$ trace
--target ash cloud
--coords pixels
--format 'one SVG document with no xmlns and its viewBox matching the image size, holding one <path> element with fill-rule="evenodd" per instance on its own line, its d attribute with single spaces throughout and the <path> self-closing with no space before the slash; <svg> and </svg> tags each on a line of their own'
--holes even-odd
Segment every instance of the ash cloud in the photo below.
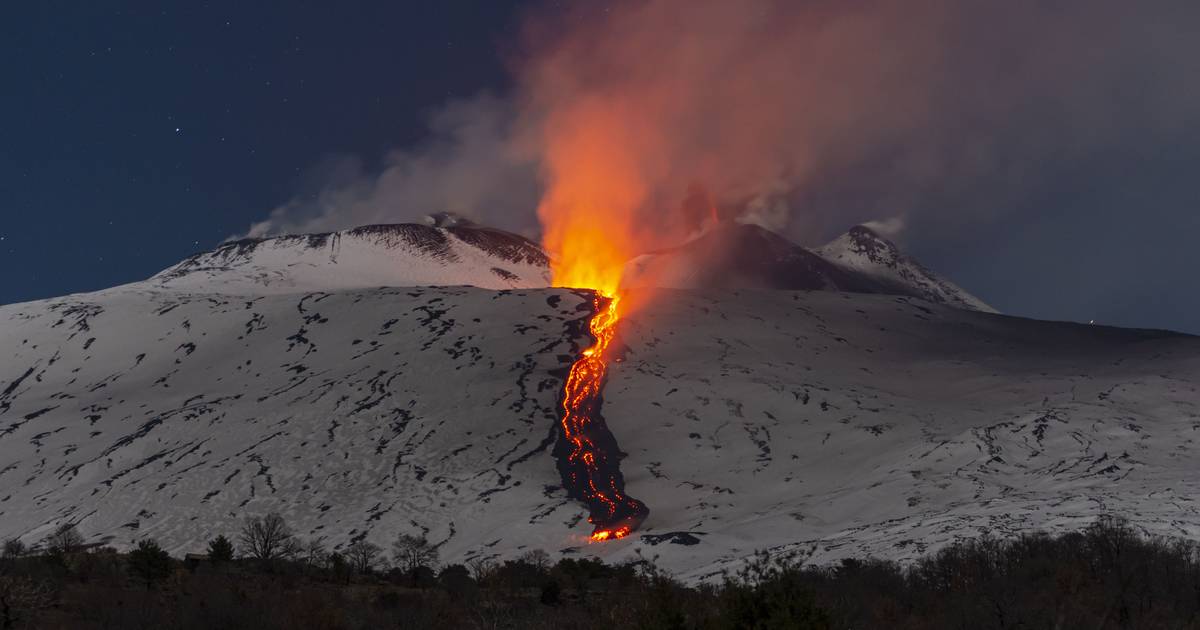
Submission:
<svg viewBox="0 0 1200 630">
<path fill-rule="evenodd" d="M 972 0 L 784 1 L 660 0 L 618 2 L 605 9 L 582 3 L 566 10 L 547 7 L 530 14 L 509 95 L 452 104 L 434 117 L 429 144 L 396 152 L 381 173 L 363 173 L 275 209 L 251 234 L 342 228 L 366 222 L 407 220 L 435 210 L 452 210 L 491 224 L 529 232 L 536 229 L 535 210 L 566 173 L 586 162 L 606 162 L 598 172 L 627 180 L 611 203 L 627 206 L 610 215 L 611 228 L 650 242 L 678 240 L 703 222 L 686 209 L 689 191 L 702 186 L 722 216 L 765 224 L 806 243 L 817 242 L 861 221 L 886 221 L 900 240 L 918 249 L 972 242 L 993 229 L 1003 233 L 1044 219 L 1056 209 L 1037 202 L 1053 187 L 1094 185 L 1085 176 L 1102 160 L 1111 174 L 1112 156 L 1153 157 L 1162 146 L 1200 143 L 1200 4 L 1192 1 L 1071 0 L 1003 3 Z M 587 136 L 593 120 L 605 133 Z M 580 142 L 563 142 L 573 132 Z"/>
<path fill-rule="evenodd" d="M 916 229 L 935 221 L 944 232 L 998 219 L 1053 166 L 1075 163 L 1104 152 L 1197 131 L 1200 110 L 1200 39 L 1192 36 L 1200 22 L 1200 4 L 1184 2 L 1131 3 L 1108 0 L 1003 3 L 955 0 L 855 2 L 731 2 L 683 0 L 627 3 L 607 14 L 575 15 L 537 33 L 565 33 L 534 54 L 523 70 L 524 111 L 548 120 L 585 108 L 614 114 L 624 125 L 628 150 L 616 157 L 632 161 L 645 189 L 637 212 L 646 222 L 677 218 L 675 202 L 691 182 L 701 182 L 730 213 L 749 213 L 759 222 L 810 239 L 859 221 L 899 217 Z M 556 130 L 551 126 L 546 144 L 553 149 Z"/>
</svg>

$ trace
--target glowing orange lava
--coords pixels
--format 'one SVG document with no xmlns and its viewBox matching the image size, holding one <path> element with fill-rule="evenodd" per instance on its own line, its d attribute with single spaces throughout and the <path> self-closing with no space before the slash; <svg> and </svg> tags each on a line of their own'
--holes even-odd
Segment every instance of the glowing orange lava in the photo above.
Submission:
<svg viewBox="0 0 1200 630">
<path fill-rule="evenodd" d="M 597 542 L 628 536 L 649 513 L 645 505 L 624 493 L 624 481 L 619 468 L 621 451 L 600 414 L 603 386 L 608 372 L 608 350 L 622 312 L 619 292 L 626 262 L 644 249 L 646 229 L 637 220 L 637 211 L 646 199 L 645 175 L 638 148 L 649 131 L 629 128 L 627 116 L 597 101 L 552 114 L 544 129 L 546 190 L 538 208 L 544 249 L 550 254 L 553 286 L 593 290 L 594 311 L 588 327 L 595 344 L 584 350 L 571 367 L 564 386 L 561 425 L 562 436 L 554 450 L 560 473 L 569 495 L 587 504 L 595 529 L 591 538 Z"/>
<path fill-rule="evenodd" d="M 615 442 L 598 414 L 603 384 L 607 376 L 608 362 L 607 350 L 614 336 L 619 318 L 620 296 L 604 296 L 597 293 L 594 299 L 594 314 L 589 323 L 589 330 L 596 343 L 583 351 L 571 368 L 564 386 L 562 426 L 563 436 L 571 447 L 561 468 L 566 478 L 568 489 L 592 509 L 588 520 L 596 526 L 590 539 L 600 541 L 625 537 L 644 519 L 648 510 L 641 502 L 625 494 L 623 478 L 619 470 L 619 453 Z"/>
</svg>

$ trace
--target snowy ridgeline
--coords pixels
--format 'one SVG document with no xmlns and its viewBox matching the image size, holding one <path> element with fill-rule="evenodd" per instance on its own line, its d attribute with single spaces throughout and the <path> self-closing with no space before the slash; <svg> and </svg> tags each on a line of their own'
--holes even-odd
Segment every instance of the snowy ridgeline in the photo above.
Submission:
<svg viewBox="0 0 1200 630">
<path fill-rule="evenodd" d="M 549 289 L 498 291 L 469 288 L 350 289 L 326 293 L 237 296 L 166 291 L 145 284 L 0 308 L 0 467 L 0 534 L 36 541 L 58 523 L 71 521 L 92 538 L 122 546 L 151 535 L 176 554 L 199 549 L 215 533 L 234 534 L 242 517 L 279 510 L 303 537 L 324 537 L 333 548 L 363 537 L 385 545 L 399 533 L 425 533 L 449 563 L 480 556 L 510 557 L 532 548 L 620 560 L 642 553 L 686 579 L 702 579 L 762 548 L 813 553 L 816 561 L 871 554 L 904 560 L 959 537 L 1081 525 L 1100 513 L 1119 513 L 1155 533 L 1199 536 L 1200 339 L 1170 334 L 1034 321 L 939 307 L 911 298 L 812 292 L 663 292 L 623 323 L 624 360 L 614 365 L 605 393 L 605 417 L 624 452 L 627 490 L 652 510 L 641 532 L 627 540 L 588 545 L 584 507 L 566 499 L 550 453 L 562 373 L 586 339 L 579 337 L 589 302 L 573 292 Z"/>
<path fill-rule="evenodd" d="M 414 224 L 369 225 L 333 233 L 282 236 L 235 241 L 187 258 L 137 286 L 175 291 L 274 294 L 388 286 L 438 286 L 467 285 L 493 289 L 544 288 L 551 284 L 550 258 L 536 243 L 516 234 L 461 221 L 437 226 Z M 707 288 L 769 288 L 791 290 L 820 290 L 909 296 L 965 309 L 995 312 L 986 303 L 926 268 L 870 229 L 859 225 L 820 249 L 809 250 L 757 225 L 721 224 L 682 246 L 636 257 L 626 267 L 628 287 Z"/>
<path fill-rule="evenodd" d="M 249 239 L 227 243 L 211 251 L 194 255 L 139 284 L 159 289 L 204 292 L 267 294 L 387 286 L 433 286 L 466 285 L 497 289 L 543 287 L 550 285 L 549 260 L 538 245 L 519 235 L 472 224 L 441 227 L 418 224 L 389 224 L 364 226 L 338 232 Z"/>
</svg>

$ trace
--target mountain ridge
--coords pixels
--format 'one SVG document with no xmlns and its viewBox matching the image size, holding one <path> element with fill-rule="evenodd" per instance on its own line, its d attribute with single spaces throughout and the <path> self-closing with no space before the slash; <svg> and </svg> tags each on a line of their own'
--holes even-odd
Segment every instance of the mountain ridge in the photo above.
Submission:
<svg viewBox="0 0 1200 630">
<path fill-rule="evenodd" d="M 284 292 L 389 286 L 469 285 L 492 289 L 550 287 L 550 258 L 536 243 L 516 234 L 478 225 L 451 215 L 431 215 L 428 224 L 379 224 L 326 233 L 243 239 L 225 243 L 210 251 L 194 254 L 144 281 L 155 288 L 205 291 Z M 766 228 L 729 222 L 717 225 L 687 243 L 634 257 L 627 265 L 625 286 L 647 288 L 764 288 L 906 295 L 966 309 L 995 312 L 989 305 L 926 268 L 865 226 L 858 226 L 821 248 L 807 249 Z"/>
<path fill-rule="evenodd" d="M 212 250 L 195 254 L 147 279 L 146 284 L 162 289 L 269 291 L 295 291 L 382 286 L 469 285 L 498 289 L 549 285 L 548 257 L 534 242 L 513 233 L 475 225 L 427 225 L 410 223 L 369 225 L 336 232 L 243 239 L 225 243 Z"/>
</svg>

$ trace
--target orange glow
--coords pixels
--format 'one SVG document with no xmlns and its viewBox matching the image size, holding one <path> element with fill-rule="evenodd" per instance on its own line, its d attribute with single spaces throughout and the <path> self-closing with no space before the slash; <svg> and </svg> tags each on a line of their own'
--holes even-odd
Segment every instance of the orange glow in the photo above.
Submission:
<svg viewBox="0 0 1200 630">
<path fill-rule="evenodd" d="M 646 249 L 647 231 L 636 218 L 647 202 L 647 177 L 652 175 L 653 152 L 644 150 L 653 132 L 639 127 L 627 111 L 607 99 L 583 99 L 568 107 L 552 111 L 545 121 L 543 159 L 546 190 L 537 210 L 543 229 L 543 247 L 550 254 L 553 286 L 594 290 L 594 313 L 588 325 L 595 344 L 583 350 L 570 370 L 564 386 L 561 425 L 567 453 L 559 465 L 568 491 L 590 507 L 589 521 L 596 526 L 591 540 L 600 541 L 627 536 L 648 513 L 644 504 L 624 494 L 624 483 L 619 468 L 619 450 L 598 412 L 608 369 L 608 351 L 622 313 L 621 281 L 626 262 Z"/>
<path fill-rule="evenodd" d="M 621 525 L 614 528 L 611 524 L 645 518 L 645 505 L 623 493 L 623 481 L 619 472 L 611 439 L 597 441 L 597 435 L 607 435 L 607 430 L 599 420 L 598 408 L 601 391 L 607 375 L 608 349 L 613 339 L 619 317 L 620 298 L 616 296 L 606 298 L 598 293 L 594 299 L 595 312 L 589 323 L 589 330 L 595 341 L 593 346 L 584 351 L 571 367 L 564 386 L 561 425 L 565 439 L 570 442 L 570 450 L 566 457 L 570 485 L 591 510 L 589 521 L 597 526 L 590 539 L 599 541 L 624 537 L 632 531 L 632 525 Z"/>
<path fill-rule="evenodd" d="M 631 533 L 632 529 L 626 526 L 623 526 L 615 529 L 601 529 L 596 531 L 591 535 L 590 539 L 595 542 L 600 542 L 611 539 L 618 539 L 623 538 Z"/>
<path fill-rule="evenodd" d="M 544 172 L 547 186 L 538 208 L 538 215 L 543 227 L 543 245 L 551 258 L 553 286 L 592 289 L 609 298 L 617 294 L 625 263 L 644 250 L 648 240 L 638 215 L 647 202 L 647 175 L 650 170 L 644 146 L 651 132 L 640 128 L 621 107 L 610 102 L 587 99 L 551 114 L 545 127 Z"/>
</svg>

